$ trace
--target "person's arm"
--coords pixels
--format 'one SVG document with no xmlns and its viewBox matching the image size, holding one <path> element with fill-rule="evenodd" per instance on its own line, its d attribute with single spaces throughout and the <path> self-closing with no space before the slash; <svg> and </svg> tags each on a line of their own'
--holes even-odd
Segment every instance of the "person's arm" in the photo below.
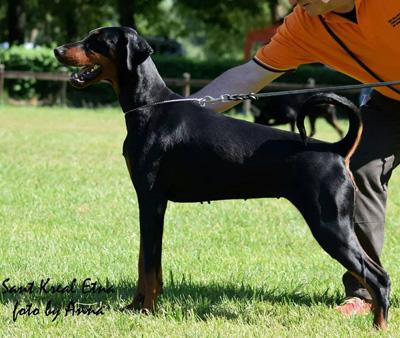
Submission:
<svg viewBox="0 0 400 338">
<path fill-rule="evenodd" d="M 275 79 L 285 73 L 283 73 L 270 71 L 262 67 L 252 60 L 244 64 L 233 68 L 225 72 L 199 91 L 191 95 L 191 97 L 198 98 L 209 96 L 218 97 L 224 94 L 246 94 L 252 92 L 258 92 Z M 240 102 L 217 102 L 219 103 L 209 104 L 208 107 L 209 108 L 222 113 Z"/>
</svg>

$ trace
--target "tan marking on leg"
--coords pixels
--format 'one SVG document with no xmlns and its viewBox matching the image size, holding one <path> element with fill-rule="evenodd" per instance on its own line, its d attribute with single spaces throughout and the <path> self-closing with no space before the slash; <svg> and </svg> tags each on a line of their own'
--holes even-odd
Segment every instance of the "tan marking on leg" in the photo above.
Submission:
<svg viewBox="0 0 400 338">
<path fill-rule="evenodd" d="M 157 277 L 157 294 L 160 295 L 163 291 L 163 280 L 162 271 L 162 267 L 161 264 L 158 270 Z"/>
<path fill-rule="evenodd" d="M 384 309 L 379 305 L 377 301 L 377 297 L 375 293 L 372 289 L 366 282 L 363 278 L 354 272 L 350 271 L 351 274 L 356 278 L 359 283 L 367 289 L 370 294 L 372 298 L 373 305 L 372 310 L 374 314 L 374 318 L 373 323 L 374 327 L 378 329 L 386 329 L 387 327 L 387 323 L 384 317 Z"/>
<path fill-rule="evenodd" d="M 138 277 L 137 288 L 135 296 L 132 304 L 134 309 L 136 310 L 140 310 L 143 306 L 145 295 L 146 288 L 145 285 L 144 258 L 143 255 L 142 240 L 140 244 L 140 249 L 138 263 Z"/>
<path fill-rule="evenodd" d="M 346 168 L 347 167 L 349 171 L 350 169 L 349 165 L 350 163 L 350 159 L 354 153 L 358 146 L 361 140 L 361 139 L 363 128 L 361 125 L 358 131 L 356 139 L 353 145 L 345 157 Z"/>
<path fill-rule="evenodd" d="M 140 241 L 140 247 L 138 263 L 138 277 L 137 286 L 134 298 L 132 302 L 126 307 L 130 310 L 140 310 L 143 306 L 145 295 L 144 263 L 142 244 L 142 241 Z"/>
<path fill-rule="evenodd" d="M 362 133 L 363 129 L 363 127 L 361 126 L 358 131 L 357 135 L 356 140 L 353 146 L 348 153 L 345 158 L 345 166 L 347 170 L 353 185 L 356 192 L 359 190 L 356 183 L 352 172 L 350 168 L 350 160 L 352 156 L 357 148 L 361 140 Z"/>
<path fill-rule="evenodd" d="M 148 311 L 150 312 L 154 312 L 158 293 L 157 290 L 158 290 L 158 286 L 157 277 L 155 271 L 146 274 L 145 277 L 145 294 L 143 306 L 142 310 Z"/>
</svg>

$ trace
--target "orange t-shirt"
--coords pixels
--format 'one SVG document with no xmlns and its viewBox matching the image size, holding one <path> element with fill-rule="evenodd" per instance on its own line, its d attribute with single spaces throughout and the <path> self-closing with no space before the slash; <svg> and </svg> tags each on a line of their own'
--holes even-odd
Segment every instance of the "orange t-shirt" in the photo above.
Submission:
<svg viewBox="0 0 400 338">
<path fill-rule="evenodd" d="M 377 81 L 350 57 L 328 33 L 323 26 L 318 17 L 310 17 L 301 6 L 296 6 L 295 10 L 287 16 L 270 43 L 258 50 L 254 59 L 259 63 L 272 71 L 283 72 L 295 69 L 301 64 L 314 63 L 318 62 L 327 65 L 364 83 Z M 385 81 L 395 81 L 400 80 L 400 0 L 355 0 L 357 19 L 357 24 L 332 12 L 324 16 L 325 21 L 354 54 L 379 76 Z M 385 86 L 376 89 L 383 94 L 396 100 L 400 100 L 400 95 Z M 395 87 L 400 90 L 400 86 Z"/>
</svg>

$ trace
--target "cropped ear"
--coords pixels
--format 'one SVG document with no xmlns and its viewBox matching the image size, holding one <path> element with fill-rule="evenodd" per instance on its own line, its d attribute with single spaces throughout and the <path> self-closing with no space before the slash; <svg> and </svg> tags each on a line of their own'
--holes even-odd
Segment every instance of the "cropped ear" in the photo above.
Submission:
<svg viewBox="0 0 400 338">
<path fill-rule="evenodd" d="M 130 72 L 136 67 L 145 61 L 153 52 L 153 50 L 146 40 L 138 35 L 136 31 L 131 28 L 127 27 L 122 27 L 126 40 L 126 62 L 127 68 Z"/>
</svg>

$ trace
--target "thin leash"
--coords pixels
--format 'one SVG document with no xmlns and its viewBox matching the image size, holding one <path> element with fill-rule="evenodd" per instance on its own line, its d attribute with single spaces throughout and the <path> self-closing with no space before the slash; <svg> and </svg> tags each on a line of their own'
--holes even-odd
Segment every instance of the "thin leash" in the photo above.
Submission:
<svg viewBox="0 0 400 338">
<path fill-rule="evenodd" d="M 135 108 L 124 112 L 125 116 L 137 110 L 148 108 L 155 106 L 173 103 L 186 102 L 193 102 L 199 104 L 199 106 L 204 107 L 208 104 L 212 104 L 220 102 L 242 101 L 251 100 L 256 100 L 260 98 L 273 97 L 288 95 L 307 94 L 337 91 L 343 91 L 367 88 L 374 88 L 388 86 L 400 85 L 400 81 L 388 81 L 384 82 L 378 82 L 362 84 L 353 85 L 333 86 L 317 88 L 312 88 L 293 90 L 282 91 L 262 93 L 234 94 L 224 94 L 218 97 L 209 96 L 205 96 L 201 98 L 186 98 L 170 100 L 161 101 Z"/>
</svg>

